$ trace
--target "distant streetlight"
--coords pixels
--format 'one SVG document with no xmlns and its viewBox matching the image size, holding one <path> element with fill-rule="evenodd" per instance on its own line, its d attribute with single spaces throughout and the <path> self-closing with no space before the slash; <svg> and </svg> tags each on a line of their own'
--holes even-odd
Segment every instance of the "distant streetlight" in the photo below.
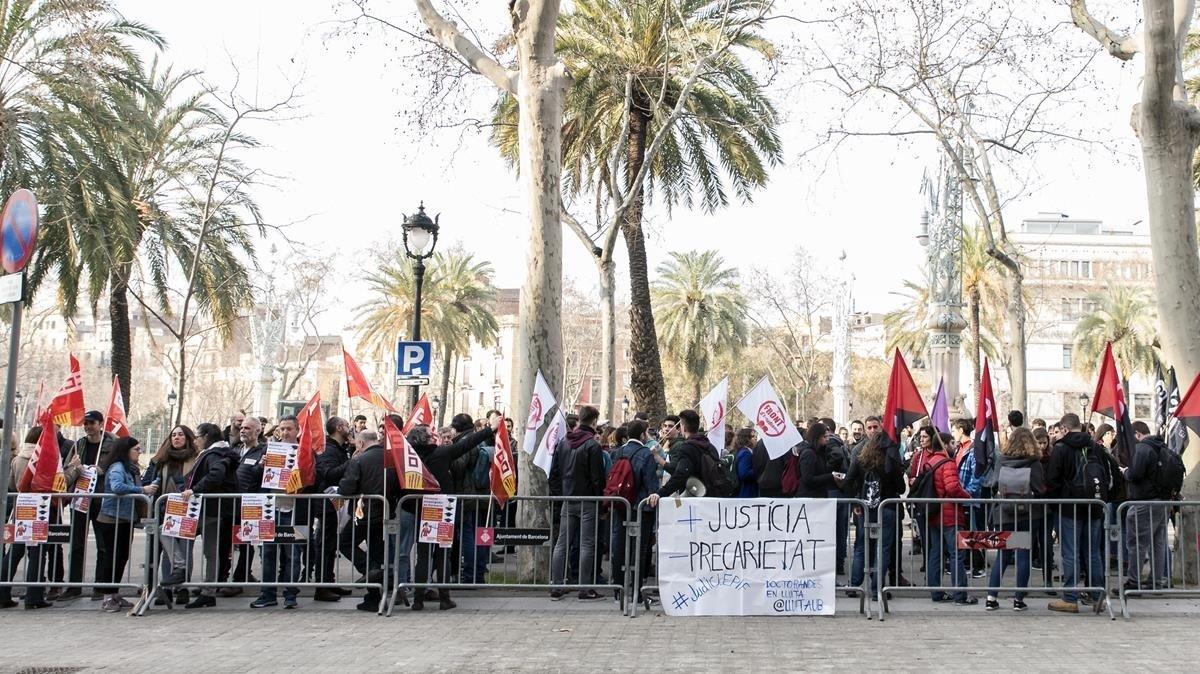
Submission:
<svg viewBox="0 0 1200 674">
<path fill-rule="evenodd" d="M 439 227 L 438 219 L 431 219 L 427 216 L 422 201 L 417 213 L 404 218 L 402 230 L 404 248 L 407 256 L 414 260 L 413 266 L 415 283 L 412 341 L 420 341 L 422 291 L 425 268 L 424 261 L 432 256 L 437 242 Z M 412 386 L 410 393 L 410 409 L 416 406 L 418 400 L 419 386 Z"/>
<path fill-rule="evenodd" d="M 621 405 L 622 417 L 622 421 L 627 421 L 630 404 L 628 397 L 623 397 Z"/>
<path fill-rule="evenodd" d="M 1081 408 L 1081 416 L 1080 414 L 1081 421 L 1087 417 L 1087 411 L 1088 405 L 1090 401 L 1090 395 L 1085 392 L 1079 394 L 1078 398 Z"/>
</svg>

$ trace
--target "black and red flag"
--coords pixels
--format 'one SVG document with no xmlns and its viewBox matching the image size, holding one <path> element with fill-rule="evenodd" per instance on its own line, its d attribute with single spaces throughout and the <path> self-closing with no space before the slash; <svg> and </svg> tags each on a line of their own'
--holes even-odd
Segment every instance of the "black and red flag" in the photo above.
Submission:
<svg viewBox="0 0 1200 674">
<path fill-rule="evenodd" d="M 1199 372 L 1174 410 L 1173 416 L 1194 432 L 1200 435 L 1200 374 Z"/>
<path fill-rule="evenodd" d="M 975 475 L 982 476 L 991 468 L 994 458 L 998 455 L 997 444 L 997 435 L 999 431 L 999 425 L 988 360 L 985 358 L 981 377 L 980 394 L 977 405 L 972 447 L 976 462 Z"/>
<path fill-rule="evenodd" d="M 882 421 L 884 432 L 895 442 L 900 443 L 899 433 L 902 429 L 915 423 L 929 414 L 900 351 L 896 348 L 889 382 L 884 417 Z"/>
<path fill-rule="evenodd" d="M 1116 427 L 1116 457 L 1121 465 L 1128 466 L 1136 442 L 1124 391 L 1112 351 L 1111 341 L 1106 346 L 1091 411 L 1113 419 Z"/>
</svg>

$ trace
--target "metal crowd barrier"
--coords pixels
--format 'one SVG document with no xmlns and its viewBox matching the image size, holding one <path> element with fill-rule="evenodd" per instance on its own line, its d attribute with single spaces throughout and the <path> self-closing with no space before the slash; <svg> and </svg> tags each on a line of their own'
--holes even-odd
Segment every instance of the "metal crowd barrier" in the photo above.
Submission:
<svg viewBox="0 0 1200 674">
<path fill-rule="evenodd" d="M 264 596 L 283 605 L 289 596 L 298 597 L 300 588 L 331 592 L 354 588 L 378 595 L 378 606 L 372 610 L 381 616 L 390 587 L 388 567 L 391 518 L 386 499 L 379 495 L 350 496 L 319 494 L 284 494 L 275 492 L 259 494 L 198 494 L 198 509 L 164 495 L 158 498 L 147 527 L 154 532 L 148 554 L 149 590 L 136 608 L 135 615 L 143 615 L 153 604 L 167 607 L 198 596 L 238 596 L 247 603 Z M 153 574 L 153 569 L 161 564 L 161 573 Z M 195 568 L 197 551 L 201 560 Z M 258 594 L 244 592 L 252 587 Z"/>
<path fill-rule="evenodd" d="M 1130 620 L 1129 597 L 1145 596 L 1200 595 L 1200 501 L 1126 501 L 1116 508 L 1116 520 L 1121 534 L 1117 540 L 1119 597 L 1123 617 Z"/>
<path fill-rule="evenodd" d="M 1078 602 L 1098 613 L 1106 608 L 1110 618 L 1114 617 L 1109 597 L 1109 543 L 1117 537 L 1117 528 L 1108 521 L 1105 502 L 1096 500 L 1042 499 L 917 499 L 896 498 L 883 500 L 879 509 L 892 508 L 896 513 L 890 539 L 894 544 L 891 553 L 885 553 L 886 532 L 877 543 L 876 575 L 891 582 L 879 585 L 880 619 L 889 612 L 888 601 L 892 592 L 929 592 L 938 601 L 954 601 L 954 596 L 1043 593 L 1053 596 L 1076 596 Z M 943 525 L 940 508 L 949 505 L 961 508 L 966 527 Z M 1009 565 L 1027 566 L 1028 582 L 1004 584 L 1004 572 Z M 1069 550 L 1074 560 L 1054 557 L 1053 532 L 1057 532 L 1060 544 L 1073 536 Z M 1056 561 L 1063 574 L 1064 583 L 1055 586 L 1053 571 Z M 970 579 L 987 577 L 985 583 L 971 586 Z M 1069 568 L 1076 574 L 1072 583 L 1065 582 Z M 949 584 L 942 584 L 946 573 L 951 575 Z M 1080 557 L 1083 550 L 1091 552 L 1088 559 Z M 905 521 L 912 534 L 905 538 Z M 934 507 L 939 514 L 928 516 Z M 916 568 L 916 560 L 921 559 L 921 568 Z M 1002 557 L 1008 558 L 996 569 Z"/>
<path fill-rule="evenodd" d="M 861 527 L 852 526 L 857 519 L 854 511 L 869 512 L 865 502 L 859 498 L 836 498 L 838 509 L 849 508 L 851 524 L 848 534 L 847 551 L 847 560 L 850 564 L 848 578 L 852 580 L 854 559 L 861 552 L 863 556 L 861 580 L 856 584 L 839 585 L 836 590 L 858 597 L 860 601 L 859 612 L 870 620 L 872 595 L 868 585 L 875 569 L 866 561 L 872 549 L 870 543 L 878 534 L 878 524 L 868 521 Z M 632 565 L 628 572 L 628 586 L 634 590 L 626 609 L 626 616 L 636 617 L 639 604 L 644 604 L 649 611 L 651 604 L 650 595 L 659 593 L 658 584 L 642 584 L 642 578 L 650 578 L 648 564 L 645 573 L 640 573 L 643 568 L 643 551 L 651 553 L 653 549 L 653 536 L 648 544 L 634 545 Z M 658 511 L 642 509 L 647 500 L 643 500 L 638 505 L 633 521 L 628 524 L 629 530 L 626 540 L 633 542 L 645 530 L 644 514 L 648 514 L 653 523 L 648 529 L 652 535 Z M 861 546 L 857 544 L 863 535 L 862 542 Z"/>
<path fill-rule="evenodd" d="M 122 590 L 133 590 L 139 594 L 143 593 L 151 572 L 152 529 L 138 535 L 149 522 L 145 517 L 150 505 L 150 498 L 143 494 L 126 494 L 96 493 L 84 497 L 71 493 L 8 494 L 10 521 L 5 524 L 3 541 L 5 548 L 3 564 L 0 568 L 0 603 L 11 602 L 14 587 L 25 587 L 27 606 L 29 600 L 54 602 L 70 590 L 80 593 L 87 588 L 120 596 Z M 119 515 L 129 514 L 131 520 L 122 518 L 112 523 L 97 521 L 103 499 L 117 499 Z M 143 570 L 137 571 L 133 565 L 139 543 L 143 553 Z M 121 598 L 122 609 L 131 609 L 136 605 Z M 95 537 L 94 547 L 88 545 L 89 532 Z"/>
<path fill-rule="evenodd" d="M 409 606 L 408 594 L 427 593 L 449 597 L 449 590 L 486 588 L 520 590 L 545 590 L 558 597 L 584 591 L 612 592 L 624 610 L 629 579 L 628 545 L 622 552 L 620 531 L 629 524 L 629 502 L 617 497 L 518 496 L 511 499 L 503 510 L 487 495 L 430 495 L 412 494 L 402 497 L 398 505 L 397 542 L 393 547 L 392 566 L 397 570 L 386 613 L 390 616 L 398 600 Z M 547 528 L 515 528 L 514 509 L 546 504 L 551 510 Z M 448 512 L 447 499 L 453 497 L 453 513 Z M 422 597 L 422 601 L 439 601 L 439 597 Z"/>
</svg>

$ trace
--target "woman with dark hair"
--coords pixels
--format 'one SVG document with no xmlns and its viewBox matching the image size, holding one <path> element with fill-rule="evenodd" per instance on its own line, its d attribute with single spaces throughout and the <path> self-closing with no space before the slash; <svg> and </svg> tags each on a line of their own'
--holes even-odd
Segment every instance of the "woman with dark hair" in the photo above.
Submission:
<svg viewBox="0 0 1200 674">
<path fill-rule="evenodd" d="M 829 466 L 827 451 L 827 439 L 828 429 L 821 423 L 813 423 L 808 426 L 806 440 L 803 444 L 799 455 L 800 485 L 796 493 L 797 498 L 827 498 L 829 491 L 840 487 L 843 476 L 833 472 Z"/>
<path fill-rule="evenodd" d="M 186 426 L 176 426 L 163 442 L 151 460 L 142 480 L 143 485 L 156 485 L 162 495 L 182 492 L 185 486 L 186 479 L 194 464 L 198 453 L 195 434 Z M 166 536 L 159 536 L 160 549 L 161 585 L 165 588 L 164 595 L 156 599 L 156 605 L 162 605 L 173 600 L 179 604 L 188 604 L 189 594 L 186 588 L 172 589 L 190 579 L 192 540 Z"/>
<path fill-rule="evenodd" d="M 887 499 L 899 498 L 904 492 L 904 466 L 899 447 L 884 432 L 869 436 L 865 444 L 852 461 L 844 482 L 846 493 L 861 499 L 866 503 L 866 522 L 861 508 L 856 508 L 854 519 L 856 533 L 852 559 L 850 586 L 861 587 L 866 567 L 876 569 L 876 549 L 874 545 L 864 555 L 864 546 L 869 543 L 865 524 L 880 522 L 883 547 L 883 559 L 891 561 L 898 533 L 897 504 L 889 504 L 879 512 L 881 503 Z M 870 590 L 871 594 L 877 593 L 879 580 L 872 572 Z"/>
<path fill-rule="evenodd" d="M 103 585 L 119 581 L 123 576 L 128 559 L 133 533 L 136 509 L 134 500 L 123 496 L 135 494 L 145 494 L 152 497 L 159 491 L 156 485 L 139 486 L 138 481 L 140 470 L 139 460 L 141 448 L 137 438 L 127 437 L 115 441 L 108 455 L 101 457 L 98 467 L 104 474 L 105 487 L 103 492 L 115 495 L 102 497 L 100 513 L 95 523 L 97 532 L 106 544 L 99 546 L 97 565 L 97 583 L 104 595 L 101 611 L 112 612 L 132 608 L 132 604 L 120 597 L 118 588 Z"/>
<path fill-rule="evenodd" d="M 1111 452 L 1114 447 L 1116 436 L 1116 432 L 1113 426 L 1107 423 L 1102 423 L 1094 432 L 1093 437 L 1095 442 Z"/>
<path fill-rule="evenodd" d="M 925 528 L 921 535 L 925 549 L 926 585 L 938 588 L 942 582 L 942 572 L 946 568 L 951 572 L 953 587 L 966 587 L 967 581 L 963 559 L 957 545 L 957 531 L 967 524 L 961 504 L 949 503 L 929 506 L 925 515 Z M 922 426 L 917 433 L 919 449 L 910 468 L 910 474 L 916 483 L 927 472 L 932 471 L 933 490 L 936 499 L 970 499 L 971 495 L 963 488 L 959 480 L 957 467 L 936 430 L 931 426 Z M 965 590 L 953 590 L 953 598 L 938 589 L 930 593 L 934 602 L 954 601 L 955 605 L 964 606 L 979 604 L 976 597 L 968 597 Z"/>
<path fill-rule="evenodd" d="M 221 428 L 211 423 L 202 423 L 197 426 L 195 442 L 200 451 L 185 481 L 181 495 L 188 499 L 194 494 L 203 495 L 237 493 L 236 475 L 239 458 L 237 451 L 231 448 Z M 203 541 L 203 579 L 205 583 L 216 583 L 219 578 L 227 578 L 229 561 L 232 545 L 235 498 L 217 498 L 202 501 L 200 531 Z M 199 589 L 186 608 L 191 609 L 215 606 L 215 589 L 212 585 Z"/>
<path fill-rule="evenodd" d="M 1002 498 L 1022 499 L 1040 497 L 1045 491 L 1044 476 L 1040 459 L 1041 451 L 1031 431 L 1023 427 L 1016 427 L 1001 450 L 998 474 L 997 494 Z M 999 512 L 992 510 L 993 523 L 998 525 L 1000 531 L 1033 532 L 1032 520 L 1033 504 L 1008 503 L 999 505 Z M 1014 550 L 1000 550 L 994 560 L 988 586 L 994 588 L 999 587 L 1003 574 L 1014 558 Z M 1028 587 L 1030 573 L 1030 549 L 1015 549 L 1015 561 L 1017 569 L 1017 586 L 1022 589 Z M 985 608 L 990 612 L 999 609 L 998 592 L 988 591 Z M 1019 590 L 1015 594 L 1013 605 L 1014 611 L 1025 611 L 1027 607 L 1024 601 L 1025 593 Z"/>
</svg>

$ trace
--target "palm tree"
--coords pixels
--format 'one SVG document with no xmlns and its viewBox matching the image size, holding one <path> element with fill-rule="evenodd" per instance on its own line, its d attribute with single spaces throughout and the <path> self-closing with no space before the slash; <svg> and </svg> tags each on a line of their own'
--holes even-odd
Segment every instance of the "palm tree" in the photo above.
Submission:
<svg viewBox="0 0 1200 674">
<path fill-rule="evenodd" d="M 693 386 L 693 403 L 700 400 L 704 383 L 714 359 L 725 353 L 736 355 L 748 340 L 746 301 L 739 287 L 737 270 L 725 267 L 722 258 L 715 250 L 701 252 L 671 253 L 671 259 L 660 265 L 657 270 L 659 277 L 654 284 L 652 291 L 654 313 L 661 327 L 659 339 L 663 351 L 687 373 Z"/>
<path fill-rule="evenodd" d="M 741 201 L 749 201 L 753 190 L 767 183 L 767 168 L 782 159 L 776 112 L 745 56 L 774 59 L 775 47 L 757 32 L 762 26 L 761 15 L 769 0 L 683 0 L 667 3 L 650 0 L 579 0 L 559 20 L 557 51 L 575 80 L 564 101 L 563 151 L 564 191 L 568 196 L 595 193 L 600 200 L 613 197 L 603 189 L 610 179 L 622 181 L 627 192 L 646 160 L 649 144 L 669 122 L 669 114 L 682 96 L 694 63 L 730 43 L 734 48 L 715 55 L 709 69 L 686 94 L 682 115 L 670 123 L 659 153 L 652 158 L 643 191 L 633 200 L 620 225 L 628 253 L 630 282 L 631 386 L 637 408 L 653 415 L 665 413 L 666 401 L 651 294 L 643 228 L 645 199 L 658 197 L 669 210 L 679 203 L 712 211 L 729 203 L 730 189 Z M 516 100 L 505 96 L 498 102 L 493 141 L 514 164 L 517 156 Z M 612 176 L 611 158 L 619 159 L 621 176 Z"/>
<path fill-rule="evenodd" d="M 493 310 L 495 290 L 492 284 L 493 269 L 489 261 L 478 261 L 459 246 L 446 253 L 436 253 L 427 267 L 422 289 L 422 337 L 429 339 L 438 350 L 442 360 L 442 400 L 446 402 L 453 356 L 468 352 L 472 341 L 488 346 L 496 342 L 499 329 Z M 415 281 L 410 264 L 403 251 L 396 251 L 391 260 L 366 278 L 373 296 L 358 308 L 359 338 L 368 351 L 380 357 L 387 357 L 394 349 L 397 336 L 408 333 L 411 327 Z M 443 404 L 439 416 L 447 405 Z"/>
<path fill-rule="evenodd" d="M 1075 328 L 1072 355 L 1073 368 L 1082 376 L 1089 377 L 1095 373 L 1107 343 L 1112 342 L 1114 355 L 1124 377 L 1128 378 L 1134 373 L 1152 374 L 1157 360 L 1155 355 L 1156 317 L 1155 305 L 1145 289 L 1128 285 L 1111 284 L 1104 292 L 1091 294 L 1088 299 L 1096 307 L 1080 319 Z"/>
<path fill-rule="evenodd" d="M 100 87 L 88 108 L 69 101 L 65 109 L 74 111 L 60 134 L 71 158 L 84 158 L 71 170 L 81 190 L 66 201 L 74 216 L 68 242 L 38 260 L 40 272 L 57 265 L 60 283 L 60 299 L 70 314 L 82 297 L 94 306 L 107 291 L 111 324 L 112 370 L 120 378 L 127 407 L 132 402 L 130 296 L 164 323 L 173 317 L 179 300 L 169 280 L 173 269 L 190 270 L 201 228 L 198 198 L 192 195 L 207 183 L 225 120 L 206 103 L 208 93 L 196 84 L 196 73 L 173 74 L 169 68 L 160 71 L 156 60 L 144 71 L 139 65 Z M 195 296 L 198 308 L 211 316 L 224 339 L 232 335 L 233 319 L 252 292 L 246 260 L 252 258 L 253 245 L 248 232 L 255 224 L 243 222 L 239 213 L 244 207 L 254 221 L 261 221 L 254 203 L 241 194 L 224 201 L 212 220 L 221 224 L 204 237 L 205 263 L 200 265 Z M 220 179 L 245 186 L 251 174 L 239 163 L 225 159 Z M 252 139 L 238 136 L 237 144 L 252 145 Z"/>
<path fill-rule="evenodd" d="M 965 228 L 961 250 L 961 262 L 962 290 L 966 298 L 968 334 L 962 345 L 972 365 L 974 394 L 974 399 L 979 400 L 982 371 L 981 364 L 981 353 L 995 360 L 1000 352 L 996 346 L 1003 332 L 1003 321 L 998 319 L 1004 315 L 1007 304 L 1008 290 L 1004 282 L 1004 267 L 986 251 L 988 246 L 986 235 L 980 227 Z"/>
<path fill-rule="evenodd" d="M 885 333 L 885 354 L 889 354 L 898 349 L 912 360 L 915 368 L 926 361 L 928 348 L 929 288 L 927 284 L 907 280 L 903 282 L 904 291 L 895 293 L 907 299 L 903 306 L 884 315 L 883 322 Z"/>
</svg>

